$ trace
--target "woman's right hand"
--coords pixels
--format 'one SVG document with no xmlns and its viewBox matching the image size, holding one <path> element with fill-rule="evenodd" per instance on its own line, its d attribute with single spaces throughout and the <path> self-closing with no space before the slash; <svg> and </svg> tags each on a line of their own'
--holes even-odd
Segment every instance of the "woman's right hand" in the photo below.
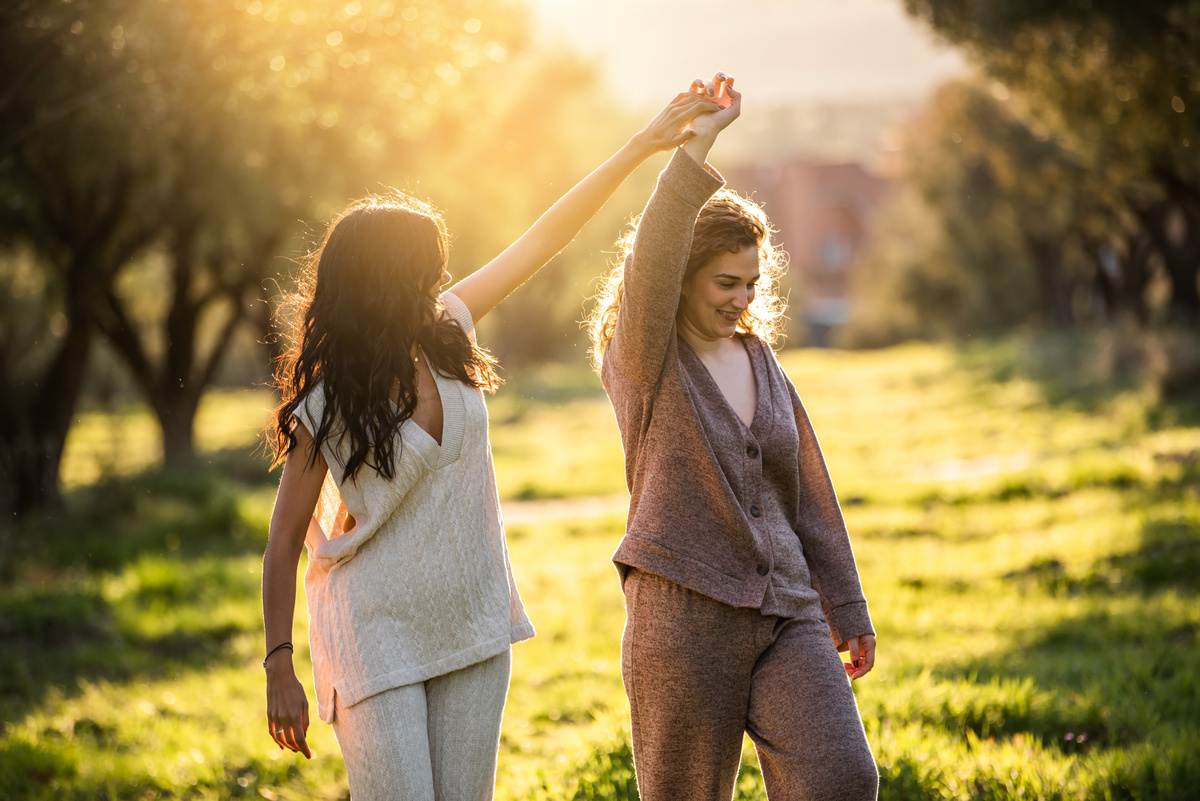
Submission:
<svg viewBox="0 0 1200 801">
<path fill-rule="evenodd" d="M 718 111 L 696 118 L 689 126 L 699 140 L 713 141 L 719 133 L 727 127 L 740 115 L 741 93 L 733 88 L 734 78 L 718 71 L 711 81 L 707 83 L 700 79 L 696 79 L 689 89 L 689 93 L 705 98 L 718 105 Z"/>
<path fill-rule="evenodd" d="M 280 747 L 304 754 L 307 758 L 311 759 L 311 752 L 306 741 L 306 735 L 309 724 L 308 701 L 302 685 L 296 676 L 288 652 L 281 652 L 272 657 L 267 664 L 267 712 L 269 732 L 272 738 Z"/>
<path fill-rule="evenodd" d="M 688 93 L 700 96 L 717 104 L 719 110 L 697 117 L 688 125 L 694 136 L 683 144 L 683 150 L 698 164 L 704 167 L 709 152 L 719 133 L 731 124 L 740 114 L 741 94 L 733 89 L 734 78 L 718 71 L 711 82 L 706 83 L 698 78 L 693 83 Z M 728 106 L 721 105 L 728 99 Z"/>
</svg>

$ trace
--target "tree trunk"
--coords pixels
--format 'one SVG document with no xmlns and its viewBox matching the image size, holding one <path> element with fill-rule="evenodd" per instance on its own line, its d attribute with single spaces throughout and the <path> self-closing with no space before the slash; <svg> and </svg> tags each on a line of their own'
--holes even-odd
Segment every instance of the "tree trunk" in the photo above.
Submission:
<svg viewBox="0 0 1200 801">
<path fill-rule="evenodd" d="M 1061 246 L 1053 240 L 1026 232 L 1025 239 L 1028 251 L 1034 262 L 1040 293 L 1042 319 L 1046 324 L 1056 327 L 1066 327 L 1074 322 L 1071 293 L 1072 287 L 1063 274 Z"/>
<path fill-rule="evenodd" d="M 84 379 L 91 336 L 91 326 L 85 313 L 75 309 L 70 317 L 72 323 L 48 371 L 33 383 L 11 377 L 6 370 L 0 370 L 0 390 L 7 398 L 0 412 L 4 420 L 0 426 L 0 491 L 10 514 L 23 515 L 36 510 L 57 507 L 61 501 L 58 478 L 62 456 Z"/>
<path fill-rule="evenodd" d="M 163 438 L 163 462 L 168 467 L 185 466 L 195 461 L 194 421 L 201 398 L 211 383 L 221 359 L 227 350 L 238 327 L 246 318 L 246 298 L 262 265 L 267 265 L 276 240 L 272 239 L 254 263 L 254 269 L 226 284 L 220 283 L 227 264 L 198 259 L 196 244 L 199 234 L 199 220 L 174 221 L 174 236 L 171 247 L 172 299 L 162 331 L 165 348 L 161 359 L 153 360 L 144 345 L 135 321 L 126 311 L 123 301 L 112 291 L 107 294 L 100 327 L 130 371 L 157 418 Z M 229 305 L 229 313 L 219 330 L 211 347 L 203 354 L 198 343 L 200 335 L 199 324 L 207 308 L 222 301 Z M 213 287 L 203 294 L 195 288 L 195 277 L 199 269 L 207 269 Z"/>
<path fill-rule="evenodd" d="M 1143 326 L 1149 323 L 1150 311 L 1145 298 L 1145 292 L 1151 277 L 1150 261 L 1155 252 L 1153 243 L 1144 231 L 1140 230 L 1128 236 L 1125 257 L 1122 261 L 1122 274 L 1121 285 L 1123 306 L 1127 309 L 1132 310 L 1138 323 Z"/>
<path fill-rule="evenodd" d="M 15 442 L 5 441 L 0 446 L 4 452 L 0 460 L 0 484 L 11 515 L 20 516 L 43 509 L 55 508 L 62 505 L 58 482 L 58 474 L 65 435 L 60 440 L 54 436 L 37 438 L 27 431 Z"/>
<path fill-rule="evenodd" d="M 164 464 L 168 467 L 183 467 L 195 462 L 194 424 L 198 404 L 189 388 L 179 387 L 180 391 L 167 393 L 153 406 L 161 427 Z"/>
<path fill-rule="evenodd" d="M 1197 277 L 1200 272 L 1200 219 L 1190 215 L 1179 209 L 1170 221 L 1162 243 L 1164 262 L 1172 284 L 1170 308 L 1172 318 L 1191 326 L 1200 325 L 1200 290 L 1197 285 Z"/>
<path fill-rule="evenodd" d="M 1154 173 L 1168 193 L 1166 200 L 1143 211 L 1138 209 L 1144 227 L 1162 256 L 1165 268 L 1170 278 L 1172 290 L 1169 305 L 1171 318 L 1190 326 L 1200 326 L 1200 287 L 1196 284 L 1200 273 L 1200 187 L 1167 168 L 1157 168 Z"/>
</svg>

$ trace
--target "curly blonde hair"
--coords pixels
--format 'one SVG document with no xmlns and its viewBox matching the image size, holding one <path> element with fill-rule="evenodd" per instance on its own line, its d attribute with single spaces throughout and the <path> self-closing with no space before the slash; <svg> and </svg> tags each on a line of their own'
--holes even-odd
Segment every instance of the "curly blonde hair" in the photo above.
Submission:
<svg viewBox="0 0 1200 801">
<path fill-rule="evenodd" d="M 721 189 L 701 209 L 694 228 L 684 281 L 690 280 L 695 273 L 723 252 L 736 253 L 748 247 L 757 247 L 759 254 L 760 277 L 756 285 L 756 298 L 738 319 L 736 333 L 753 335 L 773 347 L 781 336 L 785 320 L 786 300 L 779 295 L 779 280 L 787 268 L 787 254 L 772 242 L 774 230 L 762 208 L 757 203 L 730 190 Z M 594 368 L 599 372 L 605 351 L 614 333 L 623 295 L 625 262 L 633 249 L 639 220 L 635 219 L 631 227 L 618 242 L 618 257 L 595 297 L 595 303 L 585 322 L 592 343 L 590 353 Z"/>
</svg>

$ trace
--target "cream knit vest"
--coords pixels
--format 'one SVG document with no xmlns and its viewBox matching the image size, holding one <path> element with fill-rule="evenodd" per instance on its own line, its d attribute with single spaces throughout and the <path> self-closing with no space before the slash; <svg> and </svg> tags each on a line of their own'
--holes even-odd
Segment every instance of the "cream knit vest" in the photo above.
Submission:
<svg viewBox="0 0 1200 801">
<path fill-rule="evenodd" d="M 441 446 L 411 419 L 402 424 L 394 480 L 385 480 L 366 466 L 352 480 L 340 481 L 349 448 L 335 436 L 321 447 L 330 469 L 306 539 L 309 557 L 305 586 L 310 615 L 310 641 L 319 716 L 329 723 L 333 717 L 336 697 L 346 707 L 377 693 L 454 671 L 496 655 L 535 633 L 518 594 L 507 554 L 488 436 L 488 416 L 482 392 L 452 379 L 435 375 L 443 408 L 443 436 Z M 319 427 L 324 405 L 323 386 L 317 383 L 295 414 L 311 433 Z M 448 313 L 474 338 L 471 314 L 459 298 L 446 292 L 441 299 Z M 355 527 L 337 537 L 347 514 L 354 516 Z"/>
</svg>

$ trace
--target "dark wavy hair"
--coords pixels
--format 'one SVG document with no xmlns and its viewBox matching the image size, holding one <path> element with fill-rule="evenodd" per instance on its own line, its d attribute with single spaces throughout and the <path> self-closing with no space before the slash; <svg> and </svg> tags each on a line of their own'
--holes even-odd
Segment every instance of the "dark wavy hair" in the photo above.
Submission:
<svg viewBox="0 0 1200 801">
<path fill-rule="evenodd" d="M 437 291 L 447 262 L 449 243 L 443 220 L 434 207 L 398 192 L 382 196 L 368 196 L 353 203 L 331 223 L 318 247 L 302 261 L 295 291 L 279 309 L 291 331 L 286 352 L 277 362 L 273 381 L 282 399 L 266 429 L 274 467 L 297 447 L 295 412 L 318 383 L 322 382 L 325 406 L 307 459 L 314 465 L 321 444 L 332 439 L 349 442 L 349 457 L 343 466 L 343 478 L 353 478 L 364 464 L 386 479 L 393 479 L 400 425 L 412 416 L 417 403 L 417 370 L 411 351 L 418 344 L 434 372 L 492 392 L 499 385 L 495 360 L 471 340 L 439 303 Z"/>
<path fill-rule="evenodd" d="M 748 247 L 756 247 L 759 253 L 760 277 L 756 285 L 756 298 L 737 320 L 736 332 L 755 336 L 772 346 L 778 341 L 785 318 L 786 302 L 778 293 L 779 280 L 787 268 L 787 255 L 772 242 L 771 235 L 774 231 L 764 211 L 757 203 L 730 190 L 721 189 L 702 207 L 694 227 L 684 282 L 722 253 L 736 253 Z M 625 261 L 633 251 L 637 225 L 637 220 L 618 243 L 618 257 L 611 271 L 603 280 L 594 305 L 585 322 L 592 342 L 591 353 L 594 368 L 600 369 L 604 352 L 614 333 L 623 295 Z"/>
</svg>

